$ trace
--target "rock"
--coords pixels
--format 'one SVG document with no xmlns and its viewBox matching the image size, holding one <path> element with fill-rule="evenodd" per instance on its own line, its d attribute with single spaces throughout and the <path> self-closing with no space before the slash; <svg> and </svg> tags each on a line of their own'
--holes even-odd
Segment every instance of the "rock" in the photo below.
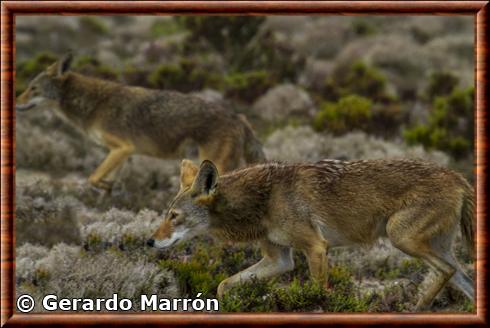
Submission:
<svg viewBox="0 0 490 328">
<path fill-rule="evenodd" d="M 325 84 L 327 77 L 333 74 L 334 66 L 333 62 L 329 61 L 321 60 L 314 59 L 313 57 L 309 57 L 306 62 L 305 68 L 302 73 L 299 77 L 299 84 L 304 87 L 310 89 L 321 92 L 325 88 Z"/>
<path fill-rule="evenodd" d="M 292 116 L 297 117 L 305 117 L 312 118 L 316 110 L 315 105 L 312 99 L 307 92 L 296 86 L 291 84 L 282 84 L 271 89 L 264 95 L 259 98 L 253 105 L 252 109 L 255 114 L 264 120 L 275 123 L 285 121 Z"/>
</svg>

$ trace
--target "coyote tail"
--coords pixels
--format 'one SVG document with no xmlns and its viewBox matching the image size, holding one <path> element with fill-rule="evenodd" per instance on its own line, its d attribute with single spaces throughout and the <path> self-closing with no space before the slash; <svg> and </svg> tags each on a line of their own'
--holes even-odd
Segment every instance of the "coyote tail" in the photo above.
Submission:
<svg viewBox="0 0 490 328">
<path fill-rule="evenodd" d="M 463 203 L 461 213 L 461 231 L 464 244 L 470 255 L 474 258 L 475 254 L 475 236 L 474 238 L 475 230 L 475 202 L 473 189 L 465 180 L 466 187 L 463 196 Z"/>
<path fill-rule="evenodd" d="M 247 163 L 248 164 L 264 162 L 266 161 L 266 159 L 261 142 L 259 141 L 246 117 L 242 114 L 238 114 L 239 119 L 243 124 L 245 134 L 244 147 L 244 156 Z"/>
</svg>

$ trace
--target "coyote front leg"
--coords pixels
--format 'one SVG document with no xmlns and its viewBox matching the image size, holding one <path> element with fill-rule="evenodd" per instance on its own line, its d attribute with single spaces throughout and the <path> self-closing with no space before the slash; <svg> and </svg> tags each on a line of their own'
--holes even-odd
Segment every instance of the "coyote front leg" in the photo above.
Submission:
<svg viewBox="0 0 490 328">
<path fill-rule="evenodd" d="M 107 190 L 111 190 L 113 181 L 107 181 L 103 179 L 109 176 L 113 177 L 113 171 L 120 168 L 125 160 L 134 152 L 134 146 L 119 139 L 113 136 L 105 136 L 106 141 L 110 148 L 109 154 L 89 178 L 89 181 L 93 186 Z"/>
<path fill-rule="evenodd" d="M 292 255 L 292 249 L 272 244 L 268 241 L 261 241 L 260 246 L 262 251 L 263 257 L 259 262 L 244 270 L 222 281 L 218 287 L 218 291 L 217 292 L 218 298 L 222 298 L 225 292 L 237 284 L 249 281 L 254 278 L 260 279 L 264 279 L 284 273 L 293 269 L 294 267 L 294 263 Z"/>
</svg>

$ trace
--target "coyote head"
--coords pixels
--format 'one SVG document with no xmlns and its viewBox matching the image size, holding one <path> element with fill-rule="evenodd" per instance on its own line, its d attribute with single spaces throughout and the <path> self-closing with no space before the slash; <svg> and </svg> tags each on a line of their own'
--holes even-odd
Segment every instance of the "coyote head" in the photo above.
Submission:
<svg viewBox="0 0 490 328">
<path fill-rule="evenodd" d="M 153 246 L 157 248 L 166 248 L 183 241 L 188 240 L 207 231 L 209 227 L 209 211 L 208 207 L 215 195 L 218 179 L 218 172 L 214 164 L 207 160 L 203 161 L 199 169 L 193 162 L 183 159 L 181 167 L 180 186 L 180 190 L 177 195 L 173 200 L 165 217 L 159 228 L 147 242 L 148 246 Z"/>
<path fill-rule="evenodd" d="M 29 84 L 26 90 L 22 94 L 17 97 L 16 104 L 16 110 L 23 111 L 44 105 L 48 103 L 57 104 L 60 94 L 60 90 L 64 75 L 68 70 L 72 60 L 72 54 L 67 54 L 35 77 Z"/>
</svg>

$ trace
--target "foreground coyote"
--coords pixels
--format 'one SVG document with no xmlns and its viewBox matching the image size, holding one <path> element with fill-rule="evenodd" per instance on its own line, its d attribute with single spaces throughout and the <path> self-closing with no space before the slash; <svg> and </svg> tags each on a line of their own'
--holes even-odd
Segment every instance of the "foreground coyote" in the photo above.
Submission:
<svg viewBox="0 0 490 328">
<path fill-rule="evenodd" d="M 393 245 L 405 253 L 422 259 L 435 273 L 434 281 L 421 297 L 416 306 L 417 310 L 427 309 L 439 292 L 448 281 L 466 294 L 469 298 L 474 299 L 473 281 L 463 273 L 452 254 L 451 247 L 457 226 L 461 226 L 462 235 L 467 248 L 473 255 L 474 245 L 474 197 L 472 188 L 460 174 L 433 164 L 409 160 L 379 160 L 346 162 L 334 160 L 325 160 L 312 164 L 287 164 L 269 163 L 252 166 L 219 176 L 216 166 L 211 161 L 204 161 L 199 168 L 188 160 L 183 160 L 181 170 L 181 189 L 171 204 L 162 224 L 147 243 L 158 248 L 165 248 L 197 235 L 210 233 L 221 238 L 238 242 L 258 241 L 264 258 L 256 264 L 221 282 L 218 288 L 218 297 L 235 284 L 249 280 L 253 277 L 267 278 L 293 269 L 292 248 L 302 250 L 307 257 L 310 273 L 314 279 L 325 282 L 327 271 L 327 253 L 329 248 L 354 244 L 368 246 L 380 237 L 388 237 Z"/>
<path fill-rule="evenodd" d="M 110 190 L 117 171 L 131 154 L 143 154 L 163 158 L 176 158 L 180 145 L 185 145 L 188 139 L 198 145 L 200 159 L 209 159 L 215 162 L 220 173 L 232 170 L 240 166 L 242 162 L 255 163 L 264 160 L 262 147 L 244 116 L 234 114 L 217 105 L 212 105 L 198 98 L 176 92 L 151 90 L 139 87 L 133 87 L 81 75 L 68 71 L 73 56 L 68 54 L 49 67 L 31 81 L 27 89 L 17 98 L 16 109 L 20 111 L 44 105 L 51 105 L 60 116 L 84 132 L 96 142 L 110 150 L 108 156 L 89 178 L 90 183 L 96 187 Z"/>
</svg>

